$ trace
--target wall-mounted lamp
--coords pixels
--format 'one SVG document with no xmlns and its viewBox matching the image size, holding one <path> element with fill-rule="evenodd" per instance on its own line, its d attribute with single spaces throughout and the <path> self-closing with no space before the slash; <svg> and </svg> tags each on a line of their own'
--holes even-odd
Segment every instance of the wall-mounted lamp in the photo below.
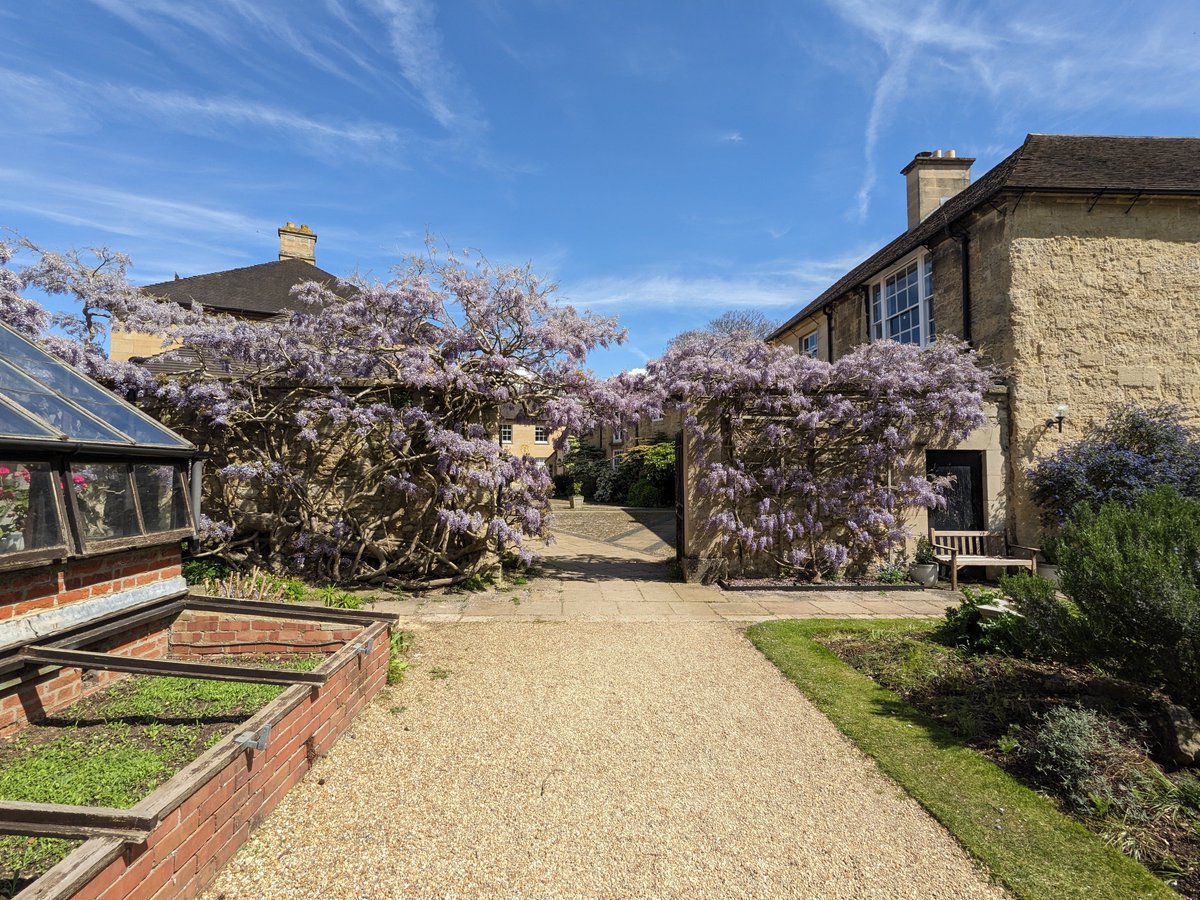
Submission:
<svg viewBox="0 0 1200 900">
<path fill-rule="evenodd" d="M 1063 429 L 1063 423 L 1069 411 L 1069 406 L 1065 403 L 1059 403 L 1056 407 L 1053 422 L 1057 424 L 1058 433 L 1062 433 Z"/>
</svg>

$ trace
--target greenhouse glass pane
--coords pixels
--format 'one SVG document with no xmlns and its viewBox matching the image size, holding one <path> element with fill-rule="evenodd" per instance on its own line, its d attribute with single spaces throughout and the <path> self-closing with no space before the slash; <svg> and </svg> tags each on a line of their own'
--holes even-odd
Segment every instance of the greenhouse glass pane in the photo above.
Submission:
<svg viewBox="0 0 1200 900">
<path fill-rule="evenodd" d="M 131 485 L 128 464 L 89 463 L 84 465 L 71 465 L 71 479 L 82 521 L 84 539 L 87 544 L 140 535 Z"/>
<path fill-rule="evenodd" d="M 130 438 L 140 443 L 177 447 L 188 446 L 187 442 L 152 420 L 115 395 L 95 384 L 62 362 L 4 328 L 0 328 L 0 356 L 39 381 L 52 396 L 55 392 L 81 405 L 124 434 L 117 437 L 119 442 L 127 443 Z M 97 439 L 75 434 L 64 428 L 71 437 L 87 440 Z"/>
<path fill-rule="evenodd" d="M 10 436 L 26 438 L 32 437 L 36 438 L 57 439 L 62 436 L 0 402 L 0 436 Z"/>
<path fill-rule="evenodd" d="M 188 518 L 182 473 L 177 465 L 152 465 L 136 464 L 134 468 L 134 481 L 145 527 L 147 534 L 189 527 L 191 523 Z"/>
<path fill-rule="evenodd" d="M 48 463 L 0 459 L 0 556 L 60 546 L 64 543 L 61 523 L 54 493 L 55 474 Z"/>
<path fill-rule="evenodd" d="M 76 409 L 43 386 L 22 374 L 4 360 L 0 360 L 0 393 L 17 406 L 31 412 L 70 437 L 79 440 L 130 443 L 123 435 Z"/>
</svg>

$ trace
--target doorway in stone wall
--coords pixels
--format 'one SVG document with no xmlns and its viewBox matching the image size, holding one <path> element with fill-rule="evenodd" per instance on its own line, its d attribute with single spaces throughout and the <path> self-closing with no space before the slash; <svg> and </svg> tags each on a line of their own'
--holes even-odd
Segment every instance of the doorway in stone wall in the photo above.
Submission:
<svg viewBox="0 0 1200 900">
<path fill-rule="evenodd" d="M 942 451 L 926 451 L 927 474 L 952 477 L 952 482 L 944 495 L 947 504 L 941 509 L 930 509 L 928 515 L 929 527 L 938 530 L 984 530 L 983 468 L 982 451 Z"/>
</svg>

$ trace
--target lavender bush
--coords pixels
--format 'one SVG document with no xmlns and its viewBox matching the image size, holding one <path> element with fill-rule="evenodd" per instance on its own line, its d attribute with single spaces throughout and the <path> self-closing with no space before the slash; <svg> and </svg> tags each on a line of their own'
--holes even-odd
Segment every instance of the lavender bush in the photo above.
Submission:
<svg viewBox="0 0 1200 900">
<path fill-rule="evenodd" d="M 727 335 L 685 336 L 671 345 L 662 359 L 650 364 L 643 385 L 660 403 L 675 402 L 686 408 L 685 428 L 691 447 L 696 498 L 706 508 L 706 529 L 742 572 L 769 567 L 816 581 L 843 573 L 858 574 L 903 542 L 907 535 L 906 514 L 911 507 L 939 507 L 946 482 L 927 477 L 922 450 L 928 445 L 952 446 L 985 422 L 981 400 L 991 377 L 964 345 L 942 341 L 928 351 L 887 341 L 864 346 L 830 364 L 737 332 Z"/>
<path fill-rule="evenodd" d="M 561 445 L 600 421 L 623 422 L 629 405 L 624 381 L 599 381 L 583 367 L 588 350 L 624 340 L 616 321 L 553 303 L 554 285 L 543 283 L 529 268 L 507 268 L 430 253 L 398 268 L 388 282 L 360 283 L 345 297 L 310 283 L 297 289 L 296 311 L 267 321 L 249 322 L 145 298 L 125 280 L 129 259 L 105 250 L 55 255 L 26 243 L 0 246 L 0 318 L 179 429 L 212 456 L 205 488 L 207 547 L 233 559 L 330 581 L 368 581 L 409 586 L 455 583 L 493 565 L 502 553 L 528 558 L 547 533 L 549 477 L 531 460 L 508 455 L 497 441 L 500 413 L 549 426 Z M 139 366 L 108 360 L 102 346 L 112 327 L 163 334 L 214 371 L 157 380 Z M 29 293 L 63 294 L 76 302 L 78 313 L 51 315 Z M 33 261 L 9 266 L 17 248 Z"/>
</svg>

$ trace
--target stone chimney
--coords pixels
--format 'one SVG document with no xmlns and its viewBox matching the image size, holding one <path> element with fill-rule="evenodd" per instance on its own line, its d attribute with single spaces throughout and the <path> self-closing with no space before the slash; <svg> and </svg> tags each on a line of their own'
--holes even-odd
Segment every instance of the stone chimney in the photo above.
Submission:
<svg viewBox="0 0 1200 900">
<path fill-rule="evenodd" d="M 907 193 L 908 230 L 912 229 L 948 200 L 970 185 L 970 168 L 975 158 L 958 158 L 954 149 L 943 152 L 939 150 L 920 152 L 901 172 L 907 179 Z"/>
<path fill-rule="evenodd" d="M 279 260 L 292 259 L 299 259 L 315 266 L 315 244 L 318 237 L 307 224 L 296 225 L 289 221 L 286 225 L 278 229 L 278 233 L 280 241 Z"/>
</svg>

